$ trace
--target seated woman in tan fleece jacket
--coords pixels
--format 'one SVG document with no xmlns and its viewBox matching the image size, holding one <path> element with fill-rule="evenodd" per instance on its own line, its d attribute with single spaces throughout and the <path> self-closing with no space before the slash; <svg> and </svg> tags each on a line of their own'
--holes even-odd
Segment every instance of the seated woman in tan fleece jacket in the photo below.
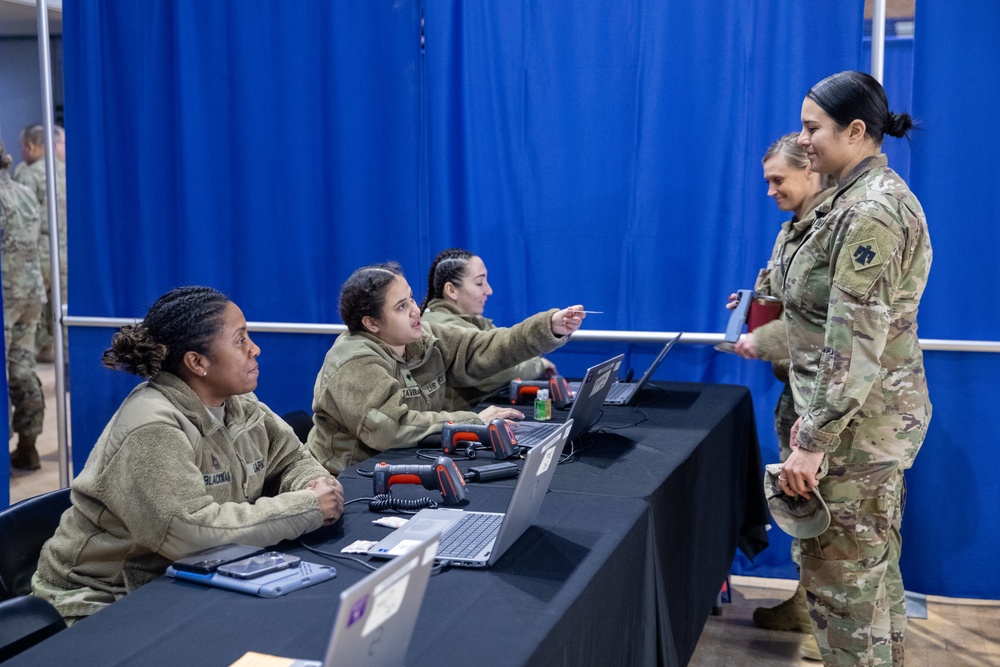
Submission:
<svg viewBox="0 0 1000 667">
<path fill-rule="evenodd" d="M 446 387 L 472 387 L 483 378 L 563 345 L 586 317 L 581 305 L 541 312 L 510 328 L 498 328 L 487 331 L 424 323 L 399 263 L 391 262 L 357 269 L 345 282 L 340 292 L 340 312 L 349 332 L 339 336 L 327 354 L 314 386 L 314 424 L 307 441 L 309 449 L 328 470 L 336 474 L 387 449 L 416 446 L 426 436 L 439 433 L 446 422 L 485 423 L 496 417 L 522 419 L 522 412 L 493 405 L 480 412 L 444 410 Z"/>
<path fill-rule="evenodd" d="M 482 258 L 462 248 L 449 248 L 439 253 L 429 269 L 427 293 L 421 307 L 422 322 L 437 324 L 444 324 L 486 331 L 496 328 L 492 320 L 483 316 L 487 299 L 494 293 L 488 281 L 488 272 Z M 499 389 L 506 386 L 514 379 L 532 380 L 552 377 L 558 373 L 555 364 L 549 360 L 538 356 L 482 378 L 472 387 L 448 387 L 446 405 L 447 409 L 467 409 L 475 406 L 485 398 Z"/>
<path fill-rule="evenodd" d="M 130 393 L 104 430 L 80 475 L 72 482 L 71 507 L 63 515 L 55 535 L 45 543 L 32 584 L 33 594 L 50 601 L 69 623 L 93 613 L 164 573 L 172 560 L 230 542 L 266 547 L 337 521 L 343 510 L 343 489 L 300 443 L 291 428 L 251 393 L 257 387 L 259 349 L 250 339 L 242 311 L 219 291 L 205 287 L 181 287 L 161 296 L 140 324 L 122 327 L 103 356 L 104 365 L 149 378 Z"/>
</svg>

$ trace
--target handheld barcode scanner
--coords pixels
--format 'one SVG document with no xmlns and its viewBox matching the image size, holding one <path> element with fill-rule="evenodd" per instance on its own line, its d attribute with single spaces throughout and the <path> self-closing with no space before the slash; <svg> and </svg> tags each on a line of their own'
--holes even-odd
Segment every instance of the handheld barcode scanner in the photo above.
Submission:
<svg viewBox="0 0 1000 667">
<path fill-rule="evenodd" d="M 497 460 L 504 460 L 517 454 L 517 440 L 504 418 L 495 418 L 488 424 L 475 424 L 447 422 L 442 431 L 442 443 L 444 454 L 454 454 L 459 444 L 466 443 L 466 453 L 469 458 L 476 458 L 475 450 L 471 445 L 479 443 L 490 446 Z"/>
<path fill-rule="evenodd" d="M 550 398 L 555 407 L 561 409 L 567 406 L 572 400 L 572 392 L 567 381 L 560 375 L 556 375 L 547 380 L 524 381 L 518 378 L 511 381 L 509 391 L 511 404 L 528 403 L 534 400 L 539 389 L 548 389 Z"/>
<path fill-rule="evenodd" d="M 457 504 L 466 498 L 467 490 L 465 479 L 455 463 L 447 456 L 440 456 L 431 464 L 412 464 L 400 465 L 381 462 L 374 466 L 373 481 L 374 495 L 379 496 L 389 494 L 391 487 L 397 484 L 419 484 L 428 489 L 441 491 L 444 504 L 451 505 Z"/>
</svg>

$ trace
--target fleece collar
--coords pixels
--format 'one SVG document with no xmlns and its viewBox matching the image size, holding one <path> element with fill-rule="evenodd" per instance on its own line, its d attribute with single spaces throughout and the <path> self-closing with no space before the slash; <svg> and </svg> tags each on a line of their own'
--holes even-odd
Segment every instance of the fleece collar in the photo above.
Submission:
<svg viewBox="0 0 1000 667">
<path fill-rule="evenodd" d="M 157 390 L 199 430 L 203 436 L 225 427 L 214 419 L 195 392 L 180 377 L 165 371 L 161 371 L 149 379 L 149 386 Z M 228 423 L 245 424 L 256 419 L 255 412 L 260 412 L 254 401 L 242 401 L 237 395 L 227 399 L 225 403 L 226 419 Z"/>
</svg>

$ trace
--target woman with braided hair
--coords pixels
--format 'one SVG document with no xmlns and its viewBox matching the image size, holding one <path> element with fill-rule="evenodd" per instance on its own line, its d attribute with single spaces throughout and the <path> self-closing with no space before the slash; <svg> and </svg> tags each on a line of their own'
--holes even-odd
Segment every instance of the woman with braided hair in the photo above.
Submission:
<svg viewBox="0 0 1000 667">
<path fill-rule="evenodd" d="M 429 436 L 438 436 L 446 422 L 487 423 L 495 418 L 522 419 L 524 414 L 510 407 L 490 406 L 479 412 L 445 409 L 446 387 L 471 387 L 482 378 L 563 345 L 581 324 L 585 314 L 581 305 L 541 312 L 512 327 L 487 331 L 424 323 L 410 287 L 398 263 L 391 262 L 358 268 L 343 284 L 340 294 L 340 314 L 349 331 L 339 336 L 327 354 L 314 386 L 313 427 L 306 442 L 311 452 L 327 469 L 336 474 L 387 449 L 413 447 Z"/>
<path fill-rule="evenodd" d="M 427 292 L 420 309 L 424 321 L 435 324 L 444 324 L 485 331 L 496 328 L 492 320 L 483 316 L 486 300 L 493 292 L 488 280 L 487 270 L 482 258 L 462 248 L 450 248 L 439 253 L 430 267 Z M 474 387 L 448 387 L 447 404 L 454 409 L 467 409 L 475 406 L 484 398 L 507 384 L 514 379 L 532 380 L 552 377 L 558 373 L 555 364 L 542 357 L 536 357 L 481 379 Z"/>
<path fill-rule="evenodd" d="M 101 359 L 106 366 L 147 378 L 132 391 L 109 422 L 72 487 L 70 509 L 64 513 L 55 535 L 44 545 L 32 584 L 32 593 L 49 601 L 70 624 L 99 610 L 164 573 L 171 561 L 226 542 L 268 546 L 336 522 L 343 510 L 342 486 L 304 449 L 291 428 L 251 393 L 257 387 L 259 349 L 250 338 L 242 311 L 223 294 L 209 287 L 177 287 L 159 298 L 139 324 L 122 327 Z"/>
</svg>

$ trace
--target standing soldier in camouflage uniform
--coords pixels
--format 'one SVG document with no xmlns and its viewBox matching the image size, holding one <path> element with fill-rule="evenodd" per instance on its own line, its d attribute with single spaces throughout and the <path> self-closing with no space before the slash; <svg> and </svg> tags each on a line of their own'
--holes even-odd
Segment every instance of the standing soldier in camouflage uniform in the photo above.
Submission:
<svg viewBox="0 0 1000 667">
<path fill-rule="evenodd" d="M 797 144 L 798 132 L 784 135 L 770 146 L 762 158 L 765 179 L 768 185 L 768 196 L 773 197 L 780 210 L 793 213 L 793 218 L 782 224 L 766 267 L 760 270 L 754 289 L 756 295 L 782 298 L 784 274 L 789 260 L 815 221 L 814 208 L 834 191 L 827 187 L 829 178 L 811 170 L 806 152 Z M 789 378 L 789 360 L 788 343 L 784 321 L 779 319 L 767 323 L 744 335 L 734 346 L 734 352 L 744 358 L 770 360 L 774 374 L 784 386 L 774 413 L 774 422 L 780 448 L 780 460 L 785 461 L 790 454 L 790 431 L 797 418 Z M 806 602 L 806 593 L 800 584 L 793 597 L 771 608 L 761 607 L 754 611 L 753 622 L 761 628 L 809 633 L 807 654 L 818 661 L 819 651 L 811 637 L 812 632 Z M 792 560 L 799 565 L 799 544 L 796 538 L 792 544 Z M 736 294 L 731 294 L 728 309 L 736 306 Z"/>
<path fill-rule="evenodd" d="M 785 494 L 807 496 L 816 485 L 830 509 L 831 527 L 817 538 L 802 540 L 801 576 L 824 661 L 827 665 L 902 665 L 906 619 L 904 592 L 899 567 L 905 469 L 910 467 L 923 441 L 931 412 L 915 318 L 931 265 L 931 248 L 923 208 L 899 176 L 888 168 L 880 147 L 884 134 L 902 138 L 913 125 L 909 115 L 889 113 L 885 92 L 874 78 L 859 72 L 840 72 L 814 85 L 803 102 L 800 144 L 806 149 L 813 169 L 833 176 L 838 184 L 836 193 L 815 210 L 817 221 L 792 258 L 785 279 L 785 318 L 791 357 L 791 379 L 798 420 L 792 430 L 792 451 L 778 479 Z M 826 457 L 829 473 L 817 483 L 817 472 Z"/>
<path fill-rule="evenodd" d="M 18 434 L 17 449 L 10 455 L 13 468 L 33 470 L 41 467 L 34 441 L 43 429 L 44 399 L 40 381 L 35 371 L 35 337 L 45 296 L 38 258 L 38 242 L 40 218 L 34 195 L 25 187 L 13 181 L 7 170 L 13 160 L 0 141 L 0 227 L 2 231 L 0 250 L 4 312 L 4 332 L 10 405 L 13 409 L 12 430 Z"/>
<path fill-rule="evenodd" d="M 45 151 L 45 139 L 43 125 L 31 125 L 20 132 L 22 161 L 14 171 L 14 179 L 28 187 L 34 194 L 38 202 L 41 219 L 41 231 L 39 239 L 39 252 L 47 302 L 51 303 L 51 269 L 46 196 Z M 57 224 L 59 235 L 60 284 L 63 304 L 67 299 L 66 183 L 65 162 L 56 155 L 56 196 Z M 52 315 L 47 309 L 42 318 L 37 339 L 38 357 L 40 361 L 52 361 Z M 55 144 L 59 144 L 57 131 Z"/>
</svg>

